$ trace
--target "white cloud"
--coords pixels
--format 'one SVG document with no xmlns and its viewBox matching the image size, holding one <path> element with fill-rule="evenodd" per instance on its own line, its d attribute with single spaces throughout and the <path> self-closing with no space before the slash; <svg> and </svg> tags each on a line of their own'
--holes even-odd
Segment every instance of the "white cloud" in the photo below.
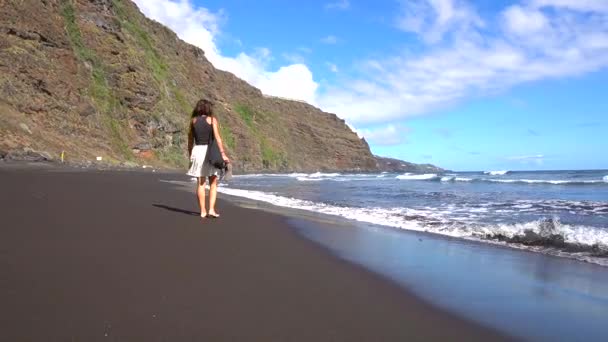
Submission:
<svg viewBox="0 0 608 342">
<path fill-rule="evenodd" d="M 265 72 L 257 82 L 260 88 L 265 90 L 266 94 L 292 99 L 300 99 L 314 104 L 315 95 L 318 85 L 313 79 L 312 73 L 304 64 L 293 64 L 282 67 L 277 72 Z"/>
<path fill-rule="evenodd" d="M 300 54 L 294 53 L 283 53 L 282 56 L 285 60 L 291 63 L 296 64 L 304 64 L 306 60 L 305 57 Z"/>
<path fill-rule="evenodd" d="M 478 15 L 462 0 L 401 0 L 401 13 L 397 20 L 397 27 L 405 31 L 418 34 L 426 41 L 430 43 L 435 43 L 442 40 L 445 34 L 449 32 L 462 32 L 467 31 L 473 27 L 483 26 L 484 24 Z"/>
<path fill-rule="evenodd" d="M 327 44 L 335 44 L 338 42 L 338 38 L 336 36 L 332 35 L 328 35 L 320 40 L 322 43 Z"/>
<path fill-rule="evenodd" d="M 421 53 L 404 52 L 400 54 L 359 62 L 357 75 L 346 79 L 340 84 L 328 85 L 325 92 L 318 97 L 318 103 L 323 109 L 336 113 L 356 126 L 395 122 L 411 116 L 428 113 L 468 98 L 494 93 L 525 82 L 554 78 L 570 77 L 596 71 L 608 66 L 608 11 L 603 11 L 601 4 L 608 2 L 587 2 L 586 10 L 595 9 L 601 10 L 591 13 L 583 11 L 583 6 L 566 6 L 567 0 L 545 0 L 541 5 L 513 5 L 503 10 L 499 15 L 499 21 L 491 27 L 479 25 L 474 9 L 462 1 L 416 1 L 403 4 L 406 11 L 420 14 L 421 22 L 410 22 L 409 31 L 418 32 L 423 39 L 432 43 Z M 436 40 L 429 40 L 429 32 L 436 32 Z"/>
<path fill-rule="evenodd" d="M 392 124 L 390 124 L 383 127 L 371 129 L 362 129 L 357 131 L 358 135 L 364 137 L 368 142 L 373 144 L 383 146 L 398 145 L 406 142 L 406 135 L 410 132 L 408 128 Z"/>
<path fill-rule="evenodd" d="M 330 71 L 335 72 L 333 73 L 337 73 L 339 70 L 336 64 L 328 62 L 326 62 L 326 64 Z"/>
<path fill-rule="evenodd" d="M 578 11 L 589 12 L 608 12 L 608 1 L 604 0 L 532 0 L 531 4 L 535 7 L 544 7 L 565 8 Z"/>
<path fill-rule="evenodd" d="M 219 32 L 220 23 L 225 19 L 223 12 L 213 13 L 204 8 L 196 8 L 188 1 L 152 0 L 135 0 L 135 2 L 145 15 L 167 26 L 177 33 L 182 39 L 204 50 L 207 58 L 214 59 L 218 59 L 221 57 L 215 43 L 215 37 Z"/>
<path fill-rule="evenodd" d="M 146 16 L 163 24 L 173 30 L 181 39 L 202 49 L 206 57 L 216 68 L 230 72 L 259 88 L 264 94 L 286 97 L 314 103 L 318 84 L 314 81 L 311 73 L 307 66 L 301 63 L 294 63 L 281 67 L 276 70 L 269 70 L 268 63 L 272 58 L 270 49 L 264 48 L 258 48 L 252 55 L 242 52 L 233 57 L 223 55 L 217 44 L 217 37 L 221 34 L 220 27 L 225 18 L 223 12 L 213 13 L 204 8 L 195 6 L 191 0 L 133 0 Z"/>
<path fill-rule="evenodd" d="M 225 56 L 219 49 L 216 41 L 221 34 L 222 23 L 227 20 L 222 12 L 212 13 L 206 9 L 194 6 L 192 0 L 135 0 L 145 14 L 171 28 L 184 40 L 202 48 L 210 62 L 220 69 L 229 71 L 259 88 L 266 94 L 304 100 L 336 114 L 354 126 L 392 124 L 408 117 L 428 113 L 472 97 L 487 95 L 525 82 L 575 76 L 599 70 L 608 66 L 608 0 L 523 0 L 502 10 L 494 21 L 484 21 L 467 0 L 403 0 L 397 22 L 401 29 L 419 36 L 426 45 L 424 49 L 357 61 L 354 66 L 355 72 L 347 76 L 343 71 L 337 83 L 325 83 L 321 91 L 310 69 L 293 55 L 283 55 L 292 62 L 271 70 L 269 63 L 273 56 L 270 50 L 262 48 L 250 53 L 242 52 L 235 56 Z M 371 143 L 383 144 L 396 139 L 389 139 L 391 131 L 386 125 L 386 138 L 381 140 L 378 129 L 364 131 Z M 324 41 L 331 44 L 340 41 L 334 36 L 327 36 Z M 309 54 L 309 47 L 297 50 Z"/>
<path fill-rule="evenodd" d="M 517 5 L 513 5 L 505 10 L 503 13 L 505 25 L 506 29 L 514 33 L 523 35 L 526 34 L 538 32 L 548 28 L 548 21 L 544 14 L 540 10 L 532 9 L 527 9 Z"/>
<path fill-rule="evenodd" d="M 350 4 L 348 0 L 340 0 L 336 1 L 325 4 L 325 9 L 329 9 L 344 10 L 348 9 L 350 6 Z"/>
<path fill-rule="evenodd" d="M 303 46 L 299 47 L 298 46 L 297 50 L 304 53 L 308 54 L 312 53 L 313 50 L 311 48 Z"/>
</svg>

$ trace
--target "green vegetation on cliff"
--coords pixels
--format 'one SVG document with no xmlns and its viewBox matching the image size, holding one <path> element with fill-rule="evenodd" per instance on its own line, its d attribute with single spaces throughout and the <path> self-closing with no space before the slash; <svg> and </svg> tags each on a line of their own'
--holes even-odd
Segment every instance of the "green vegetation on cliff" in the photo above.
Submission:
<svg viewBox="0 0 608 342">
<path fill-rule="evenodd" d="M 235 138 L 230 129 L 226 124 L 220 124 L 220 134 L 222 138 L 222 140 L 224 144 L 228 149 L 232 151 L 235 150 L 236 146 L 236 142 Z"/>
<path fill-rule="evenodd" d="M 201 97 L 214 101 L 221 122 L 220 133 L 237 172 L 346 170 L 361 171 L 377 169 L 376 161 L 365 142 L 349 129 L 343 120 L 305 103 L 267 96 L 232 74 L 215 69 L 200 49 L 182 41 L 171 31 L 157 22 L 147 19 L 130 0 L 65 0 L 51 1 L 29 0 L 4 0 L 0 13 L 0 97 L 3 114 L 0 118 L 0 151 L 6 156 L 14 151 L 37 150 L 54 157 L 65 151 L 69 161 L 90 163 L 99 155 L 105 161 L 126 162 L 130 165 L 141 164 L 180 167 L 187 165 L 186 148 L 188 121 L 192 107 Z"/>
<path fill-rule="evenodd" d="M 248 127 L 251 129 L 253 128 L 254 117 L 254 113 L 249 107 L 245 105 L 240 104 L 235 106 L 235 110 L 239 115 L 242 120 L 246 125 Z"/>
<path fill-rule="evenodd" d="M 111 0 L 120 25 L 126 29 L 135 39 L 139 48 L 144 52 L 145 60 L 150 68 L 155 79 L 159 84 L 166 80 L 168 75 L 168 65 L 157 51 L 152 39 L 146 30 L 142 27 L 138 25 L 136 20 L 132 20 L 135 16 L 128 12 L 133 10 L 133 8 L 126 8 L 123 3 L 123 0 Z"/>
<path fill-rule="evenodd" d="M 67 0 L 62 0 L 62 11 L 61 13 L 64 19 L 65 23 L 65 28 L 70 42 L 76 54 L 80 59 L 85 61 L 96 62 L 97 59 L 94 53 L 84 45 L 81 33 L 77 23 L 76 22 L 76 16 L 74 6 L 71 1 Z"/>
<path fill-rule="evenodd" d="M 261 154 L 262 164 L 264 168 L 282 170 L 289 168 L 289 164 L 284 152 L 275 147 L 266 135 L 273 130 L 266 130 L 262 131 L 260 126 L 268 125 L 270 129 L 274 129 L 272 123 L 276 122 L 277 116 L 269 112 L 259 112 L 254 110 L 248 106 L 243 104 L 239 104 L 235 106 L 235 110 L 239 115 L 241 119 L 249 129 L 250 133 L 255 139 L 259 147 Z"/>
<path fill-rule="evenodd" d="M 109 134 L 111 143 L 124 158 L 131 160 L 133 155 L 126 141 L 124 124 L 114 116 L 120 105 L 108 84 L 102 63 L 100 59 L 93 50 L 87 47 L 83 41 L 82 35 L 76 19 L 76 14 L 74 6 L 70 0 L 62 0 L 62 9 L 61 13 L 63 17 L 65 25 L 65 29 L 71 45 L 77 57 L 90 68 L 91 80 L 88 92 L 89 95 L 96 105 L 97 109 L 103 114 L 103 121 Z"/>
<path fill-rule="evenodd" d="M 165 117 L 181 126 L 180 133 L 188 120 L 184 120 L 191 109 L 190 105 L 184 95 L 174 83 L 169 81 L 169 65 L 156 47 L 157 44 L 144 27 L 138 23 L 137 14 L 132 6 L 126 6 L 123 0 L 112 0 L 112 4 L 117 17 L 117 22 L 135 42 L 135 48 L 130 46 L 125 53 L 136 59 L 140 55 L 156 83 L 148 86 L 157 88 L 159 97 L 150 114 L 160 121 Z M 162 161 L 174 166 L 183 167 L 188 164 L 182 139 L 173 136 L 169 141 L 168 145 L 156 151 L 155 155 Z"/>
</svg>

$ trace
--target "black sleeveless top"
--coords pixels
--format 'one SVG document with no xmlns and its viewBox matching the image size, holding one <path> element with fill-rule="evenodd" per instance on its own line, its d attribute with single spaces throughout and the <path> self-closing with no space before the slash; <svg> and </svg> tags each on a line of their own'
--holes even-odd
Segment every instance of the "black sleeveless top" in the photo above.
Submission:
<svg viewBox="0 0 608 342">
<path fill-rule="evenodd" d="M 195 145 L 208 145 L 210 142 L 211 136 L 213 133 L 213 128 L 211 124 L 207 123 L 206 116 L 201 116 L 196 118 L 196 120 L 193 124 L 193 133 Z"/>
</svg>

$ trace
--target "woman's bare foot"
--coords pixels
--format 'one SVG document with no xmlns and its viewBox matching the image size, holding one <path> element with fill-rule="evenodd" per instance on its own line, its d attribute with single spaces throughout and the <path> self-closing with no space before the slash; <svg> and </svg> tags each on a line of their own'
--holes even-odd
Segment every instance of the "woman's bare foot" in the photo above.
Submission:
<svg viewBox="0 0 608 342">
<path fill-rule="evenodd" d="M 218 218 L 221 216 L 217 213 L 215 212 L 211 212 L 211 210 L 207 215 L 207 217 L 214 218 Z"/>
<path fill-rule="evenodd" d="M 200 217 L 202 218 L 206 218 L 207 217 L 207 213 L 205 212 L 201 212 Z"/>
</svg>

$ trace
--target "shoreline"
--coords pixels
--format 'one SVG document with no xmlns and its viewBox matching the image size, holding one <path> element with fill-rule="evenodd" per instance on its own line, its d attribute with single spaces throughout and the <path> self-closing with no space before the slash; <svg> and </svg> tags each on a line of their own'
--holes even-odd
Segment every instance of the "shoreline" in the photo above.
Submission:
<svg viewBox="0 0 608 342">
<path fill-rule="evenodd" d="M 603 319 L 608 313 L 608 285 L 608 269 L 602 264 L 496 243 L 466 239 L 428 232 L 410 230 L 352 220 L 339 216 L 277 205 L 263 200 L 222 193 L 232 204 L 285 216 L 300 235 L 320 245 L 333 256 L 358 265 L 396 283 L 402 288 L 438 308 L 508 334 L 529 340 L 570 340 L 584 336 L 591 341 L 608 337 L 608 330 L 601 328 Z M 188 182 L 168 181 L 190 192 L 192 187 Z M 508 298 L 504 303 L 495 298 Z M 470 274 L 470 269 L 476 269 L 475 274 Z M 521 307 L 529 308 L 522 312 Z"/>
<path fill-rule="evenodd" d="M 554 246 L 517 243 L 510 243 L 504 240 L 477 238 L 465 236 L 455 236 L 434 231 L 403 228 L 397 226 L 352 218 L 337 214 L 325 213 L 287 205 L 283 205 L 271 202 L 265 199 L 236 195 L 225 192 L 220 187 L 219 191 L 223 196 L 227 196 L 232 200 L 246 206 L 256 208 L 277 214 L 281 214 L 284 212 L 310 220 L 321 220 L 338 224 L 345 222 L 348 224 L 374 226 L 401 232 L 413 233 L 432 237 L 455 241 L 465 242 L 498 248 L 518 251 L 560 259 L 572 260 L 598 266 L 608 270 L 607 258 L 603 255 L 592 255 L 581 257 L 580 255 L 570 254 L 561 250 L 555 250 L 549 249 Z M 228 187 L 228 191 L 235 190 L 234 188 Z M 577 247 L 573 243 L 572 246 Z"/>
<path fill-rule="evenodd" d="M 44 171 L 39 169 L 0 169 L 3 196 L 1 205 L 6 237 L 0 244 L 2 267 L 9 278 L 2 290 L 5 309 L 1 317 L 7 338 L 23 340 L 56 339 L 95 340 L 111 337 L 115 339 L 181 340 L 194 338 L 264 340 L 378 340 L 427 339 L 508 340 L 506 336 L 430 305 L 391 281 L 360 266 L 340 259 L 321 246 L 297 234 L 283 216 L 253 209 L 241 208 L 219 197 L 218 208 L 225 217 L 203 222 L 197 217 L 194 197 L 159 181 L 165 173 Z"/>
</svg>

